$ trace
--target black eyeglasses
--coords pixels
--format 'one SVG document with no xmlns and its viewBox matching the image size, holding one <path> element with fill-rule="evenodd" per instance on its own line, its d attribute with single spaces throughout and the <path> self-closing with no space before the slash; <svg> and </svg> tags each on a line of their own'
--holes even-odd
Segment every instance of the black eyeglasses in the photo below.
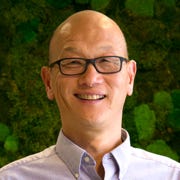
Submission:
<svg viewBox="0 0 180 180">
<path fill-rule="evenodd" d="M 60 65 L 59 66 L 60 72 L 64 75 L 72 76 L 73 75 L 79 75 L 85 73 L 87 69 L 89 64 L 92 64 L 96 70 L 98 72 L 104 74 L 112 74 L 121 71 L 123 61 L 128 61 L 126 58 L 118 56 L 105 56 L 101 57 L 95 58 L 94 59 L 76 58 L 64 58 L 56 61 L 50 64 L 49 66 L 52 67 L 56 64 Z"/>
</svg>

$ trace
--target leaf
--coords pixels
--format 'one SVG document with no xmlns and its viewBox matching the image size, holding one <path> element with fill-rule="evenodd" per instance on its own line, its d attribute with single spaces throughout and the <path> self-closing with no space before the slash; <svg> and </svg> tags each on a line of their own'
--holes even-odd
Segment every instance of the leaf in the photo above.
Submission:
<svg viewBox="0 0 180 180">
<path fill-rule="evenodd" d="M 163 4 L 167 5 L 168 6 L 175 7 L 176 3 L 175 0 L 161 0 Z"/>
<path fill-rule="evenodd" d="M 146 147 L 147 150 L 154 153 L 162 155 L 167 156 L 177 161 L 179 160 L 178 155 L 167 145 L 165 141 L 160 139 L 161 140 L 157 140 L 155 141 L 151 144 Z"/>
<path fill-rule="evenodd" d="M 144 16 L 148 16 L 152 17 L 154 14 L 154 0 L 126 0 L 125 4 L 126 8 L 130 10 L 134 13 L 138 15 Z"/>
<path fill-rule="evenodd" d="M 37 31 L 38 27 L 39 24 L 38 19 L 34 19 L 31 21 L 29 21 L 25 23 L 22 23 L 17 27 L 18 33 L 23 43 L 24 42 L 26 43 L 34 41 L 36 39 L 37 35 L 38 34 L 34 31 Z"/>
<path fill-rule="evenodd" d="M 149 106 L 147 104 L 143 104 L 135 108 L 134 111 L 134 119 L 136 126 L 138 134 L 139 140 L 148 140 L 152 138 L 155 130 L 155 122 L 156 120 L 154 111 L 150 110 Z"/>
<path fill-rule="evenodd" d="M 159 91 L 161 92 L 158 92 L 154 94 L 154 98 L 153 102 L 160 107 L 165 110 L 171 110 L 173 109 L 173 105 L 171 96 L 168 92 L 164 91 Z"/>
<path fill-rule="evenodd" d="M 91 5 L 92 9 L 96 10 L 100 10 L 103 9 L 109 4 L 110 0 L 91 0 Z"/>
<path fill-rule="evenodd" d="M 32 27 L 33 30 L 37 30 L 40 23 L 40 19 L 39 18 L 35 18 L 33 19 L 29 22 L 31 27 Z"/>
<path fill-rule="evenodd" d="M 171 127 L 173 127 L 174 130 L 179 131 L 180 129 L 180 109 L 175 109 L 169 114 L 168 118 L 168 122 Z"/>
<path fill-rule="evenodd" d="M 76 0 L 74 1 L 78 4 L 88 4 L 89 2 L 89 0 Z"/>
<path fill-rule="evenodd" d="M 10 130 L 8 126 L 3 123 L 0 123 L 0 141 L 3 142 L 5 141 L 6 137 L 10 134 Z"/>
<path fill-rule="evenodd" d="M 175 108 L 179 108 L 180 110 L 180 90 L 178 89 L 174 89 L 176 90 L 173 90 L 171 94 L 172 100 L 174 107 Z"/>
<path fill-rule="evenodd" d="M 27 30 L 24 34 L 24 37 L 23 38 L 24 42 L 31 42 L 36 39 L 37 35 L 34 31 L 30 30 L 28 32 Z"/>
<path fill-rule="evenodd" d="M 18 141 L 16 137 L 12 136 L 8 136 L 6 139 L 5 144 L 4 142 L 4 147 L 7 151 L 16 152 L 18 149 Z"/>
<path fill-rule="evenodd" d="M 60 8 L 61 9 L 66 7 L 72 3 L 72 0 L 45 0 L 54 7 L 56 8 Z"/>
</svg>

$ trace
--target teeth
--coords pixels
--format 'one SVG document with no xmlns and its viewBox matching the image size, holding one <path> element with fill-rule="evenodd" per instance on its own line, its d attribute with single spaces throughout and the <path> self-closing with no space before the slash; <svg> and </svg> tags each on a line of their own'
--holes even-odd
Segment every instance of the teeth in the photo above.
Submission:
<svg viewBox="0 0 180 180">
<path fill-rule="evenodd" d="M 92 95 L 82 94 L 77 96 L 79 97 L 79 98 L 87 100 L 95 100 L 104 98 L 104 95 Z"/>
</svg>

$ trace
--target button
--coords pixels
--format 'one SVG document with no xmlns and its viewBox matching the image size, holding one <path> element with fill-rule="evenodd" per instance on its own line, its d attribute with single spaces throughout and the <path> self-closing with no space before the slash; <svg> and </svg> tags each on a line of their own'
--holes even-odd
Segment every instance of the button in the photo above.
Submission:
<svg viewBox="0 0 180 180">
<path fill-rule="evenodd" d="M 85 162 L 89 162 L 90 160 L 91 159 L 87 156 L 84 158 Z"/>
<path fill-rule="evenodd" d="M 80 176 L 78 175 L 80 174 L 76 173 L 74 174 L 76 179 Z"/>
</svg>

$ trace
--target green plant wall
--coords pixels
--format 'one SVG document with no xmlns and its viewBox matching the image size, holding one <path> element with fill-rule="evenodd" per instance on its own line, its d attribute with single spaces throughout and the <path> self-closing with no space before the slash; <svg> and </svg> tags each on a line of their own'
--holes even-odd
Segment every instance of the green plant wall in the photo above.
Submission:
<svg viewBox="0 0 180 180">
<path fill-rule="evenodd" d="M 66 0 L 31 0 L 27 1 L 23 0 L 0 0 L 0 104 L 0 167 L 10 162 L 41 150 L 55 143 L 59 130 L 61 126 L 59 113 L 55 102 L 48 101 L 40 75 L 40 70 L 43 65 L 47 65 L 48 61 L 48 46 L 50 38 L 55 28 L 65 19 L 70 15 L 80 10 L 89 9 L 97 10 L 104 13 L 116 21 L 121 27 L 126 37 L 129 51 L 129 57 L 136 60 L 138 69 L 134 90 L 134 96 L 128 97 L 124 108 L 123 125 L 130 133 L 132 144 L 137 147 L 143 148 L 156 153 L 163 154 L 179 161 L 180 157 L 180 147 L 179 143 L 180 127 L 180 93 L 179 84 L 180 78 L 179 67 L 179 19 L 180 11 L 179 7 L 180 3 L 176 0 Z"/>
</svg>

